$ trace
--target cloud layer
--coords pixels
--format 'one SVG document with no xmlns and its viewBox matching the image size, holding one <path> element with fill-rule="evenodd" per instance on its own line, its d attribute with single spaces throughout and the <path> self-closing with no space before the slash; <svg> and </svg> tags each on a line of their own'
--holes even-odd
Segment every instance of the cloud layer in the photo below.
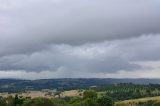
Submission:
<svg viewBox="0 0 160 106">
<path fill-rule="evenodd" d="M 46 0 L 28 0 L 24 1 L 18 0 L 0 0 L 0 69 L 2 73 L 17 72 L 17 77 L 19 72 L 24 73 L 37 73 L 50 72 L 54 75 L 46 75 L 45 78 L 54 78 L 56 74 L 59 77 L 87 77 L 86 74 L 90 77 L 102 77 L 101 73 L 108 77 L 108 73 L 115 74 L 121 72 L 143 72 L 147 70 L 158 70 L 158 65 L 156 68 L 153 64 L 155 62 L 160 61 L 160 57 L 158 53 L 160 52 L 160 20 L 159 22 L 160 14 L 159 10 L 160 8 L 160 1 L 156 0 L 137 0 L 133 1 L 123 0 L 118 1 L 116 0 L 100 0 L 102 1 L 94 0 Z M 147 62 L 151 62 L 152 64 L 146 66 Z M 1 77 L 7 77 L 7 75 L 5 74 L 0 76 Z M 123 77 L 127 77 L 125 73 Z M 128 77 L 131 77 L 129 74 Z"/>
</svg>

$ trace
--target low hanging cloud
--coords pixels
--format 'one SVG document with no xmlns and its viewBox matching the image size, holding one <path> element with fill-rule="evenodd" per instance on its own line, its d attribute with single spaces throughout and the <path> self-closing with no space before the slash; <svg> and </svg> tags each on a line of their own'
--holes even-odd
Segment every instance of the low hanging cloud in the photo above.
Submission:
<svg viewBox="0 0 160 106">
<path fill-rule="evenodd" d="M 112 72 L 112 73 L 123 70 L 129 70 L 129 71 L 146 68 L 138 64 L 135 63 L 138 61 L 156 61 L 160 59 L 160 56 L 156 53 L 160 52 L 159 50 L 160 46 L 157 44 L 160 39 L 159 35 L 154 36 L 150 35 L 147 36 L 143 36 L 141 37 L 128 40 L 122 40 L 108 41 L 100 43 L 84 44 L 86 45 L 77 46 L 65 45 L 67 44 L 59 45 L 52 45 L 46 50 L 44 50 L 27 55 L 23 54 L 12 55 L 8 56 L 1 57 L 0 62 L 0 70 L 18 70 L 33 71 L 37 72 L 42 71 L 59 71 L 60 69 L 64 70 L 75 71 L 83 71 L 99 73 Z M 148 48 L 143 48 L 145 47 L 150 47 Z"/>
<path fill-rule="evenodd" d="M 159 10 L 160 8 L 160 1 L 156 0 L 136 0 L 132 1 L 124 0 L 100 0 L 102 1 L 94 0 L 29 0 L 0 0 L 0 70 L 5 71 L 16 71 L 42 73 L 45 71 L 58 72 L 63 72 L 60 76 L 67 76 L 71 77 L 76 76 L 75 73 L 80 73 L 84 75 L 86 73 L 96 73 L 97 75 L 103 73 L 116 73 L 122 71 L 127 71 L 131 72 L 139 70 L 143 71 L 147 69 L 154 69 L 155 67 L 151 65 L 147 67 L 140 64 L 138 62 L 160 61 L 160 57 L 158 53 L 160 52 L 160 20 L 159 22 L 160 14 Z M 73 73 L 69 75 L 66 73 Z"/>
<path fill-rule="evenodd" d="M 2 63 L 0 66 L 0 70 L 16 70 L 35 71 L 37 72 L 42 71 L 59 71 L 59 69 L 63 69 L 73 71 L 81 71 L 100 72 L 114 72 L 120 70 L 132 70 L 141 68 L 140 66 L 136 64 L 130 63 L 129 62 L 127 59 L 119 57 L 120 54 L 116 55 L 112 55 L 112 53 L 109 53 L 107 56 L 107 47 L 105 48 L 94 48 L 94 45 L 91 46 L 93 47 L 88 47 L 87 45 L 78 47 L 74 47 L 66 45 L 54 45 L 48 50 L 43 51 L 39 52 L 36 52 L 30 55 L 15 55 L 5 56 L 0 59 L 0 63 Z"/>
</svg>

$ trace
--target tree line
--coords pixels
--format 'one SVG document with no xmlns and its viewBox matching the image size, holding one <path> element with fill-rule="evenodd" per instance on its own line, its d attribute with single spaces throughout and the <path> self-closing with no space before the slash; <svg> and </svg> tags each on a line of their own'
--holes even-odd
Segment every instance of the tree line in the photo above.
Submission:
<svg viewBox="0 0 160 106">
<path fill-rule="evenodd" d="M 15 97 L 10 96 L 6 98 L 0 97 L 0 106 L 114 106 L 114 102 L 111 98 L 106 95 L 104 95 L 100 97 L 98 97 L 97 92 L 93 90 L 86 90 L 83 94 L 83 96 L 81 97 L 74 97 L 58 98 L 50 98 L 52 99 L 46 98 L 33 98 L 35 99 L 27 98 L 20 97 L 17 95 L 15 95 Z"/>
</svg>

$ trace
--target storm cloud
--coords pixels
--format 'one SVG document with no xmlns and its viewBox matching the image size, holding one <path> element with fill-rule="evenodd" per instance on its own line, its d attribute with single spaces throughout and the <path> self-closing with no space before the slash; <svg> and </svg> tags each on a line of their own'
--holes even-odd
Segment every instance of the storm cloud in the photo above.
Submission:
<svg viewBox="0 0 160 106">
<path fill-rule="evenodd" d="M 105 74 L 110 73 L 115 74 L 121 72 L 142 72 L 148 70 L 158 70 L 159 68 L 153 65 L 154 62 L 160 61 L 160 42 L 160 11 L 160 0 L 136 0 L 132 1 L 128 0 L 55 0 L 24 0 L 26 1 L 18 0 L 0 0 L 0 68 L 1 72 L 16 72 L 35 73 L 52 72 L 53 76 L 46 75 L 46 78 L 55 78 L 55 73 L 62 72 L 56 75 L 60 77 L 81 77 L 86 74 L 90 77 L 101 77 L 100 74 Z M 150 65 L 146 66 L 146 62 L 153 62 Z M 94 74 L 93 76 L 89 76 L 89 74 Z M 126 73 L 123 77 L 127 77 Z M 70 75 L 66 73 L 72 73 Z M 0 77 L 5 77 L 6 75 Z"/>
</svg>

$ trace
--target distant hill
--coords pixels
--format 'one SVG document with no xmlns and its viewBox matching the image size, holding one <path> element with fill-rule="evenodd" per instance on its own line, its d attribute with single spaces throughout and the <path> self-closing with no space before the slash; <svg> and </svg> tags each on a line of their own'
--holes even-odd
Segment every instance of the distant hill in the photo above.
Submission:
<svg viewBox="0 0 160 106">
<path fill-rule="evenodd" d="M 0 92 L 15 92 L 27 90 L 33 90 L 50 89 L 60 89 L 58 90 L 65 89 L 72 89 L 83 88 L 87 88 L 91 86 L 105 86 L 113 84 L 127 83 L 140 84 L 160 84 L 160 79 L 116 79 L 108 78 L 104 79 L 96 78 L 65 78 L 61 79 L 48 79 L 32 80 L 28 80 L 10 79 L 0 79 Z"/>
</svg>

